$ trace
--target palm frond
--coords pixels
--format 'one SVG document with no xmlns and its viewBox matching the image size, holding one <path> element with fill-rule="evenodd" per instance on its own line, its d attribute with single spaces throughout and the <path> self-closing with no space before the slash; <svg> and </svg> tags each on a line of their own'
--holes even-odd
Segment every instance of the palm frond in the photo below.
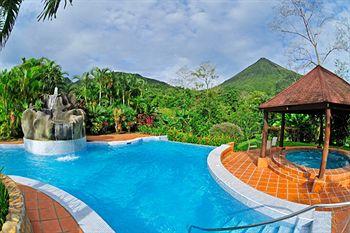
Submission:
<svg viewBox="0 0 350 233">
<path fill-rule="evenodd" d="M 6 43 L 11 33 L 17 17 L 21 4 L 23 0 L 0 0 L 0 45 L 1 49 Z"/>
<path fill-rule="evenodd" d="M 43 9 L 37 18 L 39 20 L 37 21 L 43 20 L 43 21 L 47 19 L 50 20 L 51 20 L 54 18 L 56 18 L 56 15 L 62 0 L 43 0 L 44 4 L 44 8 Z M 64 0 L 64 6 L 63 6 L 65 9 L 68 3 L 71 5 L 72 5 L 73 0 Z"/>
</svg>

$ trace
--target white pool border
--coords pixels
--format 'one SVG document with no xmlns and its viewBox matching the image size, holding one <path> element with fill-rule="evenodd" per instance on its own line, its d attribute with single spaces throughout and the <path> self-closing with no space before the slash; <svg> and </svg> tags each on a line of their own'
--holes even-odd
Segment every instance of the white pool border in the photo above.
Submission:
<svg viewBox="0 0 350 233">
<path fill-rule="evenodd" d="M 133 139 L 121 141 L 102 141 L 104 140 L 98 141 L 89 141 L 88 140 L 87 145 L 96 144 L 104 144 L 112 146 L 122 146 L 127 145 L 140 143 L 144 142 L 155 141 L 168 141 L 168 139 L 166 135 L 163 135 L 159 136 L 151 136 L 141 137 Z"/>
<path fill-rule="evenodd" d="M 258 190 L 248 185 L 230 173 L 224 166 L 221 161 L 221 154 L 231 146 L 228 145 L 223 145 L 216 148 L 209 153 L 207 160 L 207 165 L 212 176 L 221 187 L 232 196 L 247 206 L 263 214 L 272 218 L 277 218 L 308 207 L 308 205 L 301 204 L 292 202 L 275 197 L 272 196 Z M 331 232 L 331 212 L 328 212 L 311 210 L 296 217 L 289 219 L 283 221 L 294 225 L 301 230 L 302 227 L 312 223 L 312 232 Z M 322 227 L 319 226 L 321 222 Z"/>
<path fill-rule="evenodd" d="M 60 204 L 70 213 L 80 226 L 84 233 L 116 233 L 97 213 L 81 200 L 62 190 L 54 186 L 32 179 L 20 176 L 9 175 L 9 177 L 19 184 L 25 185 L 44 193 L 56 201 Z"/>
<path fill-rule="evenodd" d="M 54 156 L 62 154 L 67 154 L 77 152 L 83 150 L 86 146 L 86 137 L 82 137 L 82 138 L 70 140 L 47 140 L 43 141 L 39 140 L 33 140 L 25 138 L 23 138 L 23 142 L 25 150 L 33 154 L 35 154 L 43 156 Z"/>
</svg>

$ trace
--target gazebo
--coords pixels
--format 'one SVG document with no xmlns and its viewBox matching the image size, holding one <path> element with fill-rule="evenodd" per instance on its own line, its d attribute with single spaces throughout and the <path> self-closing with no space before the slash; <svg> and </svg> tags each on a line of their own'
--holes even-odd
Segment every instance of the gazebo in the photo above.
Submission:
<svg viewBox="0 0 350 233">
<path fill-rule="evenodd" d="M 323 182 L 329 150 L 330 137 L 331 131 L 331 120 L 332 114 L 350 114 L 350 84 L 330 71 L 321 66 L 317 66 L 293 84 L 268 101 L 260 105 L 260 109 L 264 111 L 264 123 L 262 137 L 262 146 L 260 156 L 258 159 L 258 167 L 267 167 L 266 154 L 268 135 L 268 114 L 273 112 L 282 114 L 281 131 L 279 141 L 279 146 L 283 148 L 285 125 L 285 114 L 288 113 L 313 114 L 318 114 L 320 117 L 320 132 L 319 143 L 321 143 L 323 139 L 323 130 L 324 132 L 324 137 L 322 157 L 322 161 L 320 167 L 318 176 L 314 183 Z M 323 120 L 324 114 L 326 123 L 324 131 Z"/>
</svg>

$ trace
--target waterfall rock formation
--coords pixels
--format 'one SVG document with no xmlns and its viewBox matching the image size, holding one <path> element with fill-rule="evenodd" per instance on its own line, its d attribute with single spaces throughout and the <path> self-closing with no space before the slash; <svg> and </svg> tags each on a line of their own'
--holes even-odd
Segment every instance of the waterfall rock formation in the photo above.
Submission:
<svg viewBox="0 0 350 233">
<path fill-rule="evenodd" d="M 44 97 L 44 108 L 39 111 L 36 111 L 31 107 L 23 112 L 21 121 L 24 138 L 27 139 L 43 141 L 52 140 L 73 140 L 85 137 L 85 113 L 83 110 L 75 108 L 72 99 L 62 94 L 58 94 L 58 88 L 56 87 L 53 95 L 48 95 Z"/>
</svg>

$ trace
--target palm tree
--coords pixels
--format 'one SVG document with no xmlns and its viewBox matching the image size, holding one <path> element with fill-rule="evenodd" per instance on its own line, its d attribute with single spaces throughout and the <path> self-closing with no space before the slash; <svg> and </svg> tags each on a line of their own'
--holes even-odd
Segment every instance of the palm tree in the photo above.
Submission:
<svg viewBox="0 0 350 233">
<path fill-rule="evenodd" d="M 99 105 L 101 105 L 102 97 L 102 91 L 108 89 L 105 87 L 107 87 L 109 80 L 110 75 L 111 77 L 111 71 L 107 68 L 99 69 L 101 68 L 96 67 L 91 71 L 91 75 L 93 75 L 98 84 L 99 88 Z"/>
<path fill-rule="evenodd" d="M 17 18 L 20 8 L 20 7 L 24 0 L 0 0 L 0 48 L 4 47 L 11 33 Z M 64 1 L 64 7 L 65 9 L 68 3 L 72 4 L 73 0 L 43 0 L 43 5 L 44 5 L 43 9 L 37 17 L 38 21 L 43 20 L 51 20 L 56 17 L 57 12 L 62 1 Z"/>
</svg>

